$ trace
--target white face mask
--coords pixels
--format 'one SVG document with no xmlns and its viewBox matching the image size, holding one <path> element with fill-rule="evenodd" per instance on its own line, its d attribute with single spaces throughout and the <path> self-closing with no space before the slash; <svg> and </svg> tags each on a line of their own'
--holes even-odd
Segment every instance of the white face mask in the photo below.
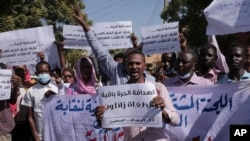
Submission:
<svg viewBox="0 0 250 141">
<path fill-rule="evenodd" d="M 180 76 L 182 75 L 178 75 L 179 78 L 184 79 L 189 78 L 191 75 L 191 73 L 190 72 L 186 73 L 187 74 Z"/>
</svg>

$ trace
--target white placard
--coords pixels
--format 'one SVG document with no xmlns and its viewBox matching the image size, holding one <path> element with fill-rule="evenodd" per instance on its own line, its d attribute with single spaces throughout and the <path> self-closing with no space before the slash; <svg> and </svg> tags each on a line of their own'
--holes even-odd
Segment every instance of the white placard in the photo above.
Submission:
<svg viewBox="0 0 250 141">
<path fill-rule="evenodd" d="M 3 100 L 10 99 L 11 89 L 11 84 L 12 86 L 11 82 L 12 70 L 2 69 L 0 69 L 0 100 Z"/>
<path fill-rule="evenodd" d="M 161 25 L 158 25 L 146 27 L 142 27 L 141 29 L 141 33 L 143 45 L 143 49 L 142 50 L 144 54 L 152 54 L 163 53 L 180 51 L 179 34 L 178 30 L 179 28 L 179 23 L 177 22 L 172 22 L 174 23 L 169 23 Z"/>
<path fill-rule="evenodd" d="M 157 96 L 155 85 L 151 83 L 143 83 L 141 84 L 131 84 L 111 86 L 100 86 L 98 89 L 98 95 L 100 96 L 102 104 L 107 106 L 107 110 L 104 113 L 102 124 L 102 128 L 112 128 L 117 127 L 134 126 L 157 127 L 162 127 L 162 114 L 160 109 L 151 104 L 153 97 Z"/>
<path fill-rule="evenodd" d="M 110 22 L 96 23 L 93 28 L 94 31 L 97 37 L 101 42 L 102 43 L 102 47 L 104 47 L 108 49 L 113 49 L 126 48 L 130 48 L 132 47 L 132 43 L 130 37 L 130 36 L 132 32 L 132 22 L 130 21 L 119 21 L 117 22 Z"/>
<path fill-rule="evenodd" d="M 100 42 L 100 47 L 102 47 L 108 49 L 113 49 L 128 48 L 132 47 L 132 43 L 130 39 L 130 36 L 132 32 L 132 22 L 130 21 L 118 21 L 116 22 L 111 22 L 95 23 L 95 25 L 89 28 L 91 28 L 91 29 L 95 34 Z M 63 35 L 65 38 L 65 47 L 63 48 L 74 49 L 85 49 L 90 50 L 90 46 L 88 42 L 84 32 L 81 26 L 65 25 L 63 27 Z"/>
<path fill-rule="evenodd" d="M 64 44 L 64 48 L 69 49 L 86 49 L 90 50 L 91 49 L 88 42 L 82 27 L 81 26 L 69 25 L 63 25 L 63 35 L 65 39 Z"/>
<path fill-rule="evenodd" d="M 13 66 L 23 64 L 30 64 L 34 63 L 38 61 L 37 51 L 41 49 L 39 48 L 43 48 L 43 44 L 45 43 L 40 42 L 35 39 L 16 39 L 18 40 L 6 41 L 2 41 L 1 43 L 2 47 L 1 48 L 2 52 L 0 56 L 0 62 Z"/>
<path fill-rule="evenodd" d="M 56 67 L 60 68 L 60 63 L 57 48 L 55 44 L 54 45 L 55 38 L 54 34 L 53 27 L 52 25 L 48 26 L 45 26 L 33 28 L 17 30 L 13 31 L 4 32 L 0 33 L 0 49 L 2 45 L 2 41 L 14 41 L 19 39 L 22 40 L 26 40 L 35 39 L 37 42 L 42 44 L 38 51 L 40 51 L 44 52 L 45 56 L 45 61 L 48 61 L 50 64 L 52 69 L 55 69 Z M 34 68 L 36 63 L 35 61 L 34 64 L 28 65 L 29 71 L 31 71 L 31 74 L 33 74 L 35 70 Z"/>
<path fill-rule="evenodd" d="M 209 35 L 220 35 L 233 33 L 250 31 L 250 10 L 249 5 L 250 7 L 250 1 L 248 0 L 214 0 L 204 11 L 208 24 L 206 34 Z"/>
</svg>

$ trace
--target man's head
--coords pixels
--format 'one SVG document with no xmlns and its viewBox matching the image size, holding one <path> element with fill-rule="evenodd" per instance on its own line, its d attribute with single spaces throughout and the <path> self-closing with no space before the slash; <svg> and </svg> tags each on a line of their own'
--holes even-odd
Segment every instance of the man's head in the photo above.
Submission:
<svg viewBox="0 0 250 141">
<path fill-rule="evenodd" d="M 49 83 L 51 79 L 50 75 L 51 71 L 51 68 L 49 63 L 45 61 L 40 61 L 42 62 L 37 63 L 36 68 L 36 74 L 38 77 L 38 79 L 39 83 L 45 85 Z"/>
<path fill-rule="evenodd" d="M 166 72 L 164 73 L 169 73 L 173 72 L 174 67 L 173 69 L 176 59 L 176 54 L 173 52 L 169 52 L 171 53 L 166 53 L 162 54 L 161 59 L 162 66 L 164 71 Z"/>
<path fill-rule="evenodd" d="M 246 60 L 246 50 L 242 45 L 235 43 L 231 44 L 230 44 L 226 51 L 226 61 L 229 68 L 229 71 L 232 71 L 244 69 L 244 67 Z"/>
<path fill-rule="evenodd" d="M 124 58 L 124 53 L 117 53 L 116 55 L 115 53 L 114 60 L 117 62 L 122 63 Z"/>
<path fill-rule="evenodd" d="M 187 49 L 188 50 L 181 51 L 178 56 L 177 60 L 175 64 L 175 70 L 180 78 L 183 79 L 187 79 L 191 78 L 192 74 L 193 74 L 197 64 L 197 59 L 198 59 L 197 55 L 194 51 Z"/>
<path fill-rule="evenodd" d="M 218 57 L 217 54 L 217 50 L 215 46 L 211 44 L 208 44 L 204 45 L 204 46 L 200 48 L 200 54 L 199 56 L 202 69 L 203 68 L 213 68 Z"/>
<path fill-rule="evenodd" d="M 127 53 L 126 58 L 126 68 L 127 72 L 130 77 L 130 78 L 129 82 L 134 83 L 142 83 L 146 80 L 144 80 L 144 74 L 143 76 L 144 71 L 146 68 L 145 58 L 144 54 L 139 50 L 137 49 L 133 49 L 128 52 L 130 53 Z"/>
<path fill-rule="evenodd" d="M 246 47 L 246 60 L 245 67 L 246 71 L 250 72 L 250 43 L 248 43 Z"/>
<path fill-rule="evenodd" d="M 20 77 L 22 80 L 23 81 L 25 81 L 25 77 L 26 75 L 27 69 L 25 65 L 17 65 L 19 66 L 14 66 L 13 69 L 16 75 Z"/>
</svg>

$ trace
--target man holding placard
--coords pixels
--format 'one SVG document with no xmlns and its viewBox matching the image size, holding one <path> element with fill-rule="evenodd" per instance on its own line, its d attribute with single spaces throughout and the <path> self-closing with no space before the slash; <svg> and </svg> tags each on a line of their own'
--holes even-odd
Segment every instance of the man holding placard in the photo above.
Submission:
<svg viewBox="0 0 250 141">
<path fill-rule="evenodd" d="M 12 70 L 7 70 L 5 65 L 3 64 L 1 64 L 0 69 L 0 80 L 1 78 L 0 93 L 0 140 L 3 141 L 11 141 L 11 132 L 13 129 L 15 125 L 14 119 L 11 112 L 10 108 L 10 104 L 15 104 L 18 96 L 20 92 L 19 91 L 19 87 L 21 84 L 21 78 L 15 75 L 12 75 Z"/>
<path fill-rule="evenodd" d="M 138 87 L 142 84 L 153 84 L 156 91 L 152 90 L 152 93 L 148 91 L 141 90 L 136 93 L 133 91 L 137 88 L 133 88 L 131 93 L 122 93 L 118 94 L 112 93 L 112 96 L 108 94 L 104 94 L 101 89 L 102 87 L 99 88 L 99 93 L 102 100 L 110 96 L 110 97 L 115 96 L 119 96 L 124 95 L 124 100 L 128 96 L 140 95 L 141 98 L 145 97 L 154 93 L 157 96 L 154 96 L 149 105 L 142 102 L 139 106 L 138 102 L 136 102 L 138 108 L 142 105 L 148 105 L 150 107 L 147 109 L 154 108 L 155 111 L 160 111 L 163 122 L 173 125 L 177 125 L 179 122 L 179 116 L 174 108 L 168 92 L 165 86 L 160 83 L 152 82 L 145 80 L 143 73 L 146 67 L 144 54 L 140 51 L 136 49 L 132 49 L 127 55 L 126 68 L 130 78 L 127 83 L 127 85 L 123 85 L 124 87 L 131 86 L 138 83 Z M 127 116 L 122 119 L 126 121 L 126 123 L 121 123 L 127 125 L 119 125 L 124 127 L 124 135 L 125 141 L 139 141 L 137 140 L 151 141 L 155 140 L 160 141 L 167 141 L 167 136 L 165 130 L 162 126 L 162 121 L 159 127 L 151 126 L 153 122 L 147 122 L 142 126 L 137 126 L 136 120 L 136 116 L 131 116 L 128 120 Z M 110 112 L 107 110 L 114 110 L 111 108 L 116 108 L 116 106 L 113 107 L 109 105 L 109 106 L 105 105 L 101 105 L 96 108 L 95 113 L 98 120 L 104 122 L 103 119 L 105 119 L 105 112 Z M 125 102 L 124 105 L 120 105 L 120 108 L 126 108 L 126 106 L 132 107 L 133 104 L 130 105 Z M 120 120 L 112 120 L 114 121 L 109 120 L 109 123 L 112 124 L 115 122 L 123 122 Z M 126 114 L 128 115 L 135 111 L 132 109 Z M 149 115 L 153 113 L 147 113 L 144 117 Z M 139 120 L 140 124 L 144 120 Z M 135 125 L 130 124 L 134 122 Z M 106 125 L 103 122 L 102 125 Z M 133 99 L 139 101 L 138 99 Z M 107 125 L 106 127 L 111 127 Z M 119 85 L 115 86 L 118 87 Z M 132 126 L 126 126 L 130 125 Z"/>
</svg>

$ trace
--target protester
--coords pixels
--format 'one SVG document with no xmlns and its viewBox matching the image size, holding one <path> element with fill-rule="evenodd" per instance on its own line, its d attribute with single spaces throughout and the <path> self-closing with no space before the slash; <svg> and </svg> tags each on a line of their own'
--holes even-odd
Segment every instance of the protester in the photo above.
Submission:
<svg viewBox="0 0 250 141">
<path fill-rule="evenodd" d="M 188 25 L 186 25 L 181 27 L 180 26 L 179 33 L 179 38 L 180 46 L 181 50 L 185 50 L 189 48 L 188 41 L 188 39 L 190 35 L 189 34 L 189 30 L 190 30 Z"/>
<path fill-rule="evenodd" d="M 176 53 L 172 52 L 168 53 L 163 53 L 161 57 L 161 65 L 156 72 L 156 82 L 160 82 L 162 83 L 165 79 L 173 77 L 177 76 L 176 75 L 176 74 L 174 70 L 174 66 L 176 59 Z"/>
<path fill-rule="evenodd" d="M 121 52 L 116 54 L 115 53 L 114 57 L 113 57 L 116 62 L 121 63 L 123 62 L 124 57 L 124 53 Z"/>
<path fill-rule="evenodd" d="M 10 104 L 15 104 L 17 99 L 17 96 L 20 94 L 19 87 L 22 84 L 21 79 L 20 77 L 14 74 L 13 74 L 11 78 L 11 83 L 12 83 L 10 99 L 4 100 L 0 100 L 0 141 L 12 141 L 11 133 L 13 129 L 15 126 L 15 122 L 12 114 L 10 108 Z M 2 64 L 0 69 L 5 69 L 7 68 L 6 65 Z"/>
<path fill-rule="evenodd" d="M 17 101 L 15 105 L 12 105 L 11 103 L 11 108 L 12 112 L 14 115 L 14 117 L 16 125 L 12 132 L 12 141 L 21 141 L 19 140 L 26 141 L 30 141 L 31 137 L 31 132 L 27 116 L 27 109 L 25 106 L 21 105 L 21 102 L 27 91 L 31 86 L 35 84 L 31 81 L 29 72 L 26 66 L 27 65 L 19 65 L 13 67 L 14 73 L 21 78 L 22 82 L 21 86 L 19 86 L 20 91 L 20 95 L 17 97 Z"/>
<path fill-rule="evenodd" d="M 217 53 L 217 57 L 216 61 L 215 65 L 216 63 L 216 68 L 222 72 L 227 73 L 228 73 L 229 70 L 227 65 L 225 57 L 222 53 L 217 42 L 216 37 L 215 35 L 209 35 L 208 38 L 208 44 L 210 44 L 214 45 L 215 48 L 216 46 Z"/>
<path fill-rule="evenodd" d="M 189 49 L 188 49 L 181 51 L 179 54 L 174 67 L 177 74 L 177 76 L 165 80 L 163 83 L 166 86 L 178 86 L 197 85 L 211 85 L 214 84 L 210 81 L 202 77 L 197 76 L 194 70 L 196 69 L 196 67 L 198 59 L 197 54 L 193 51 Z"/>
<path fill-rule="evenodd" d="M 28 90 L 21 103 L 23 105 L 27 107 L 28 111 L 28 118 L 32 133 L 33 136 L 35 141 L 39 141 L 43 140 L 43 117 L 42 110 L 43 112 L 42 100 L 52 94 L 57 94 L 58 92 L 58 88 L 55 82 L 52 81 L 50 76 L 51 70 L 50 65 L 47 61 L 42 61 L 36 64 L 36 74 L 38 77 L 38 83 L 33 86 Z"/>
<path fill-rule="evenodd" d="M 111 81 L 111 85 L 120 84 L 124 84 L 128 81 L 129 77 L 127 73 L 125 68 L 126 56 L 130 49 L 128 49 L 125 53 L 124 63 L 119 63 L 113 60 L 113 57 L 108 53 L 106 49 L 102 48 L 100 42 L 94 34 L 90 29 L 86 22 L 84 20 L 79 9 L 76 8 L 74 9 L 75 13 L 74 18 L 77 20 L 82 27 L 85 33 L 93 52 L 95 55 L 100 66 L 99 66 L 102 70 L 109 78 Z M 147 79 L 155 81 L 155 78 L 147 73 L 145 73 Z"/>
<path fill-rule="evenodd" d="M 96 90 L 95 85 L 96 79 L 95 70 L 93 65 L 90 59 L 86 57 L 85 57 L 78 59 L 76 70 L 76 79 L 75 83 L 72 83 L 67 90 L 66 93 L 67 94 L 73 95 L 78 94 L 96 94 Z"/>
<path fill-rule="evenodd" d="M 226 51 L 226 61 L 229 68 L 229 72 L 228 73 L 224 78 L 220 79 L 217 83 L 221 84 L 223 83 L 227 83 L 239 81 L 246 80 L 250 79 L 250 73 L 248 73 L 245 69 L 244 71 L 244 66 L 246 62 L 246 49 L 242 45 L 235 43 L 229 45 Z"/>
<path fill-rule="evenodd" d="M 179 122 L 179 116 L 176 111 L 169 96 L 169 94 L 165 86 L 160 83 L 153 82 L 146 80 L 143 73 L 146 67 L 145 58 L 144 54 L 140 51 L 136 49 L 132 49 L 127 55 L 126 67 L 128 74 L 130 78 L 127 83 L 127 84 L 138 83 L 151 83 L 155 84 L 157 90 L 158 96 L 154 97 L 152 101 L 154 105 L 155 105 L 162 110 L 163 122 L 172 125 L 177 125 Z M 164 128 L 144 127 L 124 127 L 124 140 L 127 141 L 137 141 L 141 140 L 148 141 L 155 141 L 160 140 L 165 141 L 167 140 L 167 136 Z M 99 121 L 102 120 L 103 114 L 104 113 L 106 109 L 105 105 L 101 105 L 96 108 L 95 112 L 96 116 Z"/>
<path fill-rule="evenodd" d="M 220 80 L 220 75 L 224 76 L 223 75 L 226 73 L 222 72 L 216 68 L 216 61 L 218 57 L 217 54 L 217 50 L 215 46 L 211 44 L 207 44 L 202 47 L 201 46 L 199 53 L 200 51 L 199 58 L 200 58 L 199 60 L 198 75 L 203 77 L 209 80 L 214 83 L 216 83 L 219 78 Z"/>
<path fill-rule="evenodd" d="M 247 72 L 250 72 L 250 43 L 248 43 L 246 47 L 246 54 L 247 52 L 246 57 L 246 62 L 244 67 Z"/>
<path fill-rule="evenodd" d="M 74 70 L 71 68 L 63 68 L 62 70 L 62 74 L 63 82 L 66 83 L 70 83 L 68 84 L 74 83 L 76 79 Z"/>
</svg>

